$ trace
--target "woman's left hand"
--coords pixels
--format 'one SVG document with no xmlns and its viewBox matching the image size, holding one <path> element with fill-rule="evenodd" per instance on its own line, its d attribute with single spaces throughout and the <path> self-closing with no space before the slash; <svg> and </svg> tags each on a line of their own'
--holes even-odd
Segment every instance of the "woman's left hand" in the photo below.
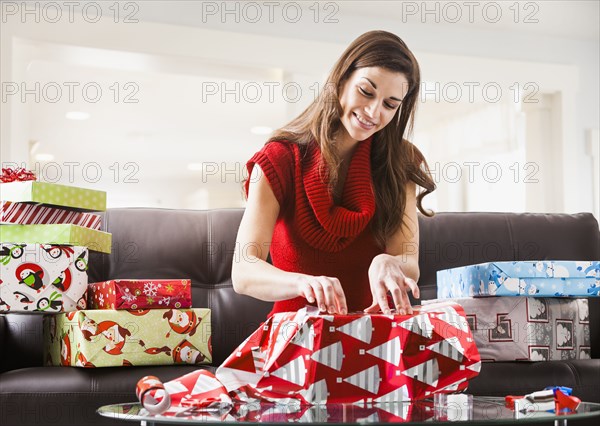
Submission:
<svg viewBox="0 0 600 426">
<path fill-rule="evenodd" d="M 370 287 L 373 298 L 373 303 L 363 311 L 369 313 L 374 313 L 380 310 L 385 314 L 392 314 L 388 302 L 387 293 L 391 292 L 396 310 L 402 315 L 407 314 L 412 314 L 412 308 L 407 291 L 410 290 L 415 298 L 420 298 L 419 289 L 416 282 L 405 275 L 402 269 L 403 263 L 399 257 L 383 253 L 374 257 L 368 272 Z"/>
</svg>

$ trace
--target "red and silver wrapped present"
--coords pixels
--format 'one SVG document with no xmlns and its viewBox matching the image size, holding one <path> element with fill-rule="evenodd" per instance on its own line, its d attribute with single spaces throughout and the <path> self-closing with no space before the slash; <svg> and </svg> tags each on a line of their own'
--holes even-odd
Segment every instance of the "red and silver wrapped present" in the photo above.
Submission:
<svg viewBox="0 0 600 426">
<path fill-rule="evenodd" d="M 191 291 L 191 279 L 161 279 L 157 280 L 127 279 L 119 279 L 89 284 L 89 301 L 90 309 L 143 309 L 188 308 L 192 306 Z"/>
<path fill-rule="evenodd" d="M 47 206 L 36 204 L 2 201 L 0 207 L 0 223 L 21 224 L 72 224 L 96 230 L 100 230 L 101 224 L 101 217 L 97 214 L 82 212 L 56 207 Z"/>
<path fill-rule="evenodd" d="M 282 313 L 273 315 L 236 350 L 216 371 L 216 376 L 230 392 L 244 393 L 251 397 L 272 401 L 296 399 L 303 403 L 314 404 L 337 402 L 371 401 L 375 402 L 419 400 L 438 392 L 455 392 L 466 388 L 467 380 L 476 376 L 480 369 L 480 357 L 462 307 L 454 302 L 442 303 L 416 307 L 412 315 L 354 313 L 346 315 L 321 315 L 316 308 L 306 308 L 294 313 Z"/>
<path fill-rule="evenodd" d="M 436 393 L 450 393 L 465 390 L 468 380 L 478 375 L 481 366 L 480 357 L 461 305 L 449 301 L 414 308 L 413 315 L 352 313 L 345 315 L 322 315 L 316 308 L 308 307 L 297 312 L 279 313 L 272 316 L 237 348 L 216 371 L 215 375 L 233 400 L 240 401 L 258 400 L 283 404 L 298 404 L 302 405 L 357 402 L 366 403 L 387 403 L 412 401 L 426 398 Z M 211 389 L 195 386 L 186 390 L 181 389 L 197 407 L 206 406 L 201 395 Z"/>
</svg>

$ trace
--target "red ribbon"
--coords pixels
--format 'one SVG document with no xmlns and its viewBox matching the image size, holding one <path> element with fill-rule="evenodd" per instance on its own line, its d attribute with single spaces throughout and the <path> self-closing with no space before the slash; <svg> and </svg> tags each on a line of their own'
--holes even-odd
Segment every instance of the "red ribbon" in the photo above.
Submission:
<svg viewBox="0 0 600 426">
<path fill-rule="evenodd" d="M 31 171 L 21 168 L 14 169 L 10 168 L 2 168 L 2 175 L 0 178 L 1 183 L 6 183 L 18 181 L 33 181 L 37 180 L 35 174 Z"/>
</svg>

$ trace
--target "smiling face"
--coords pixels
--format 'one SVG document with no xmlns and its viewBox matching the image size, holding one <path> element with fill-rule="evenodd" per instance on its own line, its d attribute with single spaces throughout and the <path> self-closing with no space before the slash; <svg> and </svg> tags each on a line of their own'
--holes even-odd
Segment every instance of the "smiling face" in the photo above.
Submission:
<svg viewBox="0 0 600 426">
<path fill-rule="evenodd" d="M 400 107 L 401 103 L 409 89 L 408 81 L 403 74 L 378 67 L 366 67 L 355 70 L 341 88 L 339 101 L 343 111 L 341 118 L 344 130 L 342 137 L 345 143 L 364 140 L 385 127 L 392 119 Z"/>
<path fill-rule="evenodd" d="M 182 327 L 188 326 L 189 322 L 189 317 L 183 312 L 176 310 L 174 311 L 173 322 L 176 324 Z"/>
</svg>

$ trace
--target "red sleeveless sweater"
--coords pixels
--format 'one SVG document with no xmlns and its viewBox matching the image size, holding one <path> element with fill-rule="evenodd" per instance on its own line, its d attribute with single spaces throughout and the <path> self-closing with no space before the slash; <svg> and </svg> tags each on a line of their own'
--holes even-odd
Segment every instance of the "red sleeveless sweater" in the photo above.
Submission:
<svg viewBox="0 0 600 426">
<path fill-rule="evenodd" d="M 375 211 L 375 201 L 372 185 L 370 158 L 372 137 L 358 143 L 351 159 L 339 206 L 335 204 L 326 185 L 319 174 L 321 151 L 316 141 L 305 147 L 286 141 L 269 142 L 246 163 L 249 177 L 254 164 L 258 164 L 265 175 L 280 205 L 280 212 L 275 227 L 270 249 L 272 264 L 282 270 L 307 274 L 335 277 L 339 279 L 346 297 L 349 312 L 362 310 L 372 303 L 368 277 L 368 269 L 373 258 L 384 251 L 378 246 L 369 225 Z M 277 312 L 296 311 L 309 304 L 303 296 L 276 302 L 269 316 Z M 246 195 L 249 188 L 249 179 L 245 184 Z"/>
</svg>

